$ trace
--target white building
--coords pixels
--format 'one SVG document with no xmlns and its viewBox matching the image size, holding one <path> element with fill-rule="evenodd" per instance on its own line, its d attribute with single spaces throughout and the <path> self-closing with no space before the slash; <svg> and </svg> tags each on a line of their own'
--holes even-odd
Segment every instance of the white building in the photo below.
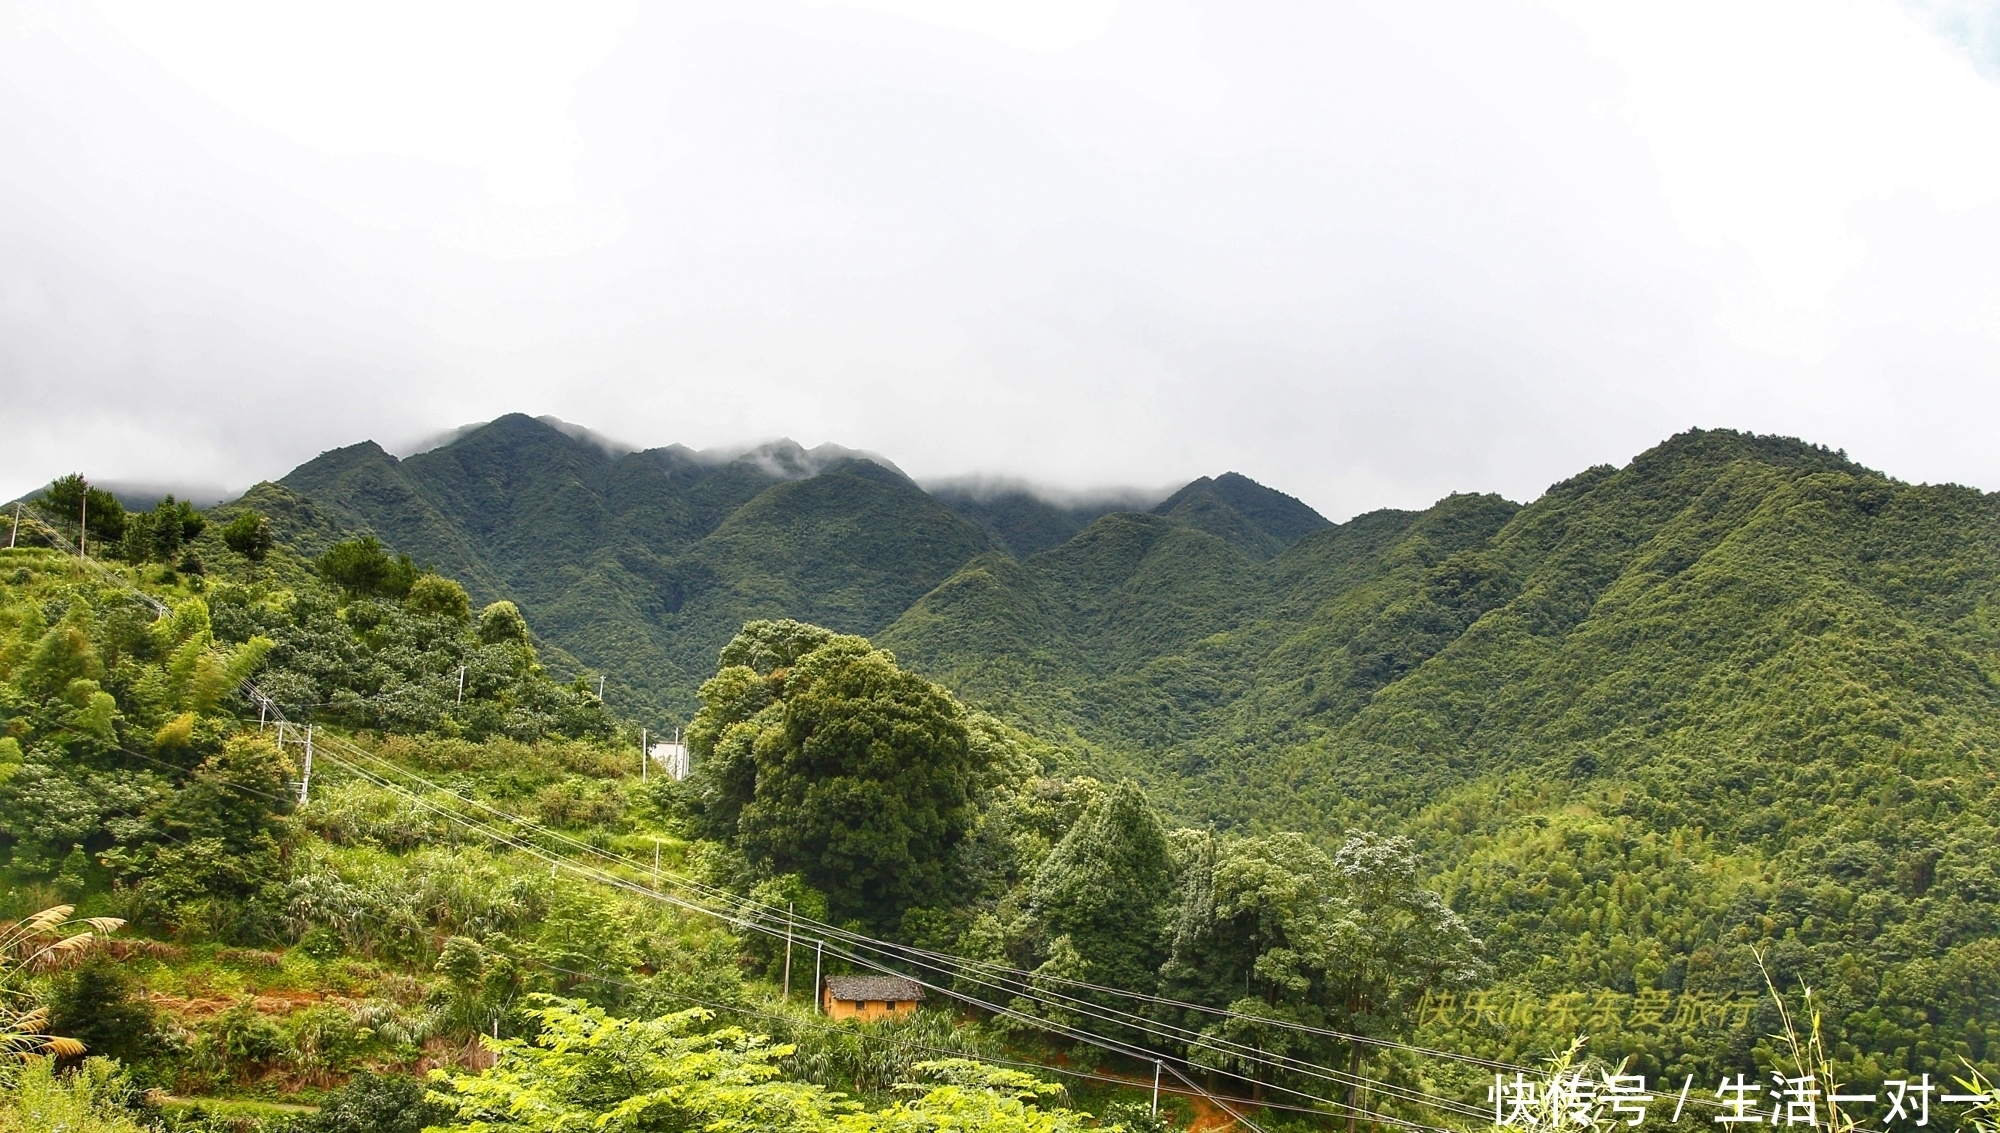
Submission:
<svg viewBox="0 0 2000 1133">
<path fill-rule="evenodd" d="M 661 768 L 675 780 L 685 779 L 691 770 L 688 751 L 686 744 L 677 740 L 652 744 L 648 749 L 648 756 L 654 766 Z"/>
</svg>

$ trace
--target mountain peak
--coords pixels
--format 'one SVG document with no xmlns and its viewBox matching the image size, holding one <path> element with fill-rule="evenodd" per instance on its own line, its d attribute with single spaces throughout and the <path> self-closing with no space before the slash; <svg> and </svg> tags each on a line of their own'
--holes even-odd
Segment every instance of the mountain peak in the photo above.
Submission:
<svg viewBox="0 0 2000 1133">
<path fill-rule="evenodd" d="M 1181 522 L 1222 538 L 1256 559 L 1269 559 L 1307 535 L 1333 524 L 1300 500 L 1232 471 L 1217 477 L 1202 477 L 1182 488 L 1153 509 L 1154 514 Z"/>
</svg>

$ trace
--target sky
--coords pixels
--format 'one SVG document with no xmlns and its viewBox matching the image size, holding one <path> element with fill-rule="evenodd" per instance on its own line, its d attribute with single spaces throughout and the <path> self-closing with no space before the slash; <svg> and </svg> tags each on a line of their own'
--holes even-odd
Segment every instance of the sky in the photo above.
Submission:
<svg viewBox="0 0 2000 1133">
<path fill-rule="evenodd" d="M 560 416 L 632 445 L 733 446 L 782 436 L 878 451 L 920 480 L 985 473 L 1072 489 L 1165 486 L 1232 469 L 1297 495 L 1332 518 L 1480 490 L 1525 500 L 1591 464 L 1620 463 L 1683 428 L 1722 427 L 1803 436 L 1907 481 L 2000 484 L 2000 0 L 1202 4 L 1016 0 L 674 3 L 0 3 L 0 497 L 74 470 L 101 481 L 240 490 L 334 447 L 372 438 L 399 452 L 444 429 L 514 411 Z"/>
</svg>

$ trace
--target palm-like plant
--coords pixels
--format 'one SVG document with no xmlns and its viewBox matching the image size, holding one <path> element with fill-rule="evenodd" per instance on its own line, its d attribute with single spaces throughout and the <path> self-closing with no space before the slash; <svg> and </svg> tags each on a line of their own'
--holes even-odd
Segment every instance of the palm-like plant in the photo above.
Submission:
<svg viewBox="0 0 2000 1133">
<path fill-rule="evenodd" d="M 42 1033 L 48 1019 L 45 1008 L 29 1005 L 27 994 L 19 984 L 24 976 L 72 961 L 109 934 L 123 927 L 124 920 L 100 916 L 72 922 L 73 905 L 60 905 L 43 910 L 0 932 L 0 1060 L 16 1061 L 39 1055 L 75 1057 L 86 1053 L 83 1044 L 74 1039 Z"/>
</svg>

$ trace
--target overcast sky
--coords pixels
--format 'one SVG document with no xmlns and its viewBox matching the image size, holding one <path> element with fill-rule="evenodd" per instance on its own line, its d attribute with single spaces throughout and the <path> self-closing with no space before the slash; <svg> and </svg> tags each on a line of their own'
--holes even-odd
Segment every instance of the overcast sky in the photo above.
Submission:
<svg viewBox="0 0 2000 1133">
<path fill-rule="evenodd" d="M 983 471 L 1067 486 L 1158 485 L 1233 469 L 1297 494 L 1333 518 L 1478 489 L 1529 500 L 1553 481 L 1699 424 L 1803 435 L 1905 479 L 2000 487 L 2000 2 L 1853 2 L 1128 4 L 1101 0 L 823 3 L 103 4 L 0 1 L 0 489 L 7 497 L 74 469 L 98 479 L 244 487 L 336 446 L 371 437 L 390 446 L 513 410 L 556 415 L 637 445 L 729 445 L 784 435 L 881 451 L 919 479 Z"/>
</svg>

